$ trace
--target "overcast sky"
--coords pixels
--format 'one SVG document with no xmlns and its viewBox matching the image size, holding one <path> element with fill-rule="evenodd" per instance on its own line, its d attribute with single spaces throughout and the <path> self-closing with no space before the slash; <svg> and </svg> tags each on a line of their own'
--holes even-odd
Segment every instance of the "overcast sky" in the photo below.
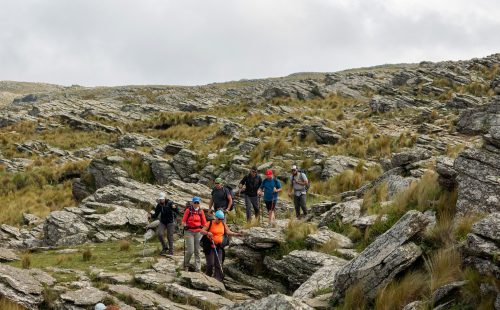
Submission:
<svg viewBox="0 0 500 310">
<path fill-rule="evenodd" d="M 88 85 L 163 84 L 191 85 L 248 78 L 263 78 L 307 71 L 336 71 L 349 68 L 390 63 L 468 59 L 486 56 L 500 51 L 500 0 L 240 0 L 19 0 L 0 0 L 0 80 L 35 81 L 69 85 L 73 84 Z"/>
</svg>

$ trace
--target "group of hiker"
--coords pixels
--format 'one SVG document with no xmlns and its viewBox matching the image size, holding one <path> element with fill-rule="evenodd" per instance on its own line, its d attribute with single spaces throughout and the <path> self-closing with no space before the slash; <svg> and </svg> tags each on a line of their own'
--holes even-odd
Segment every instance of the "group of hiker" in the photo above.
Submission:
<svg viewBox="0 0 500 310">
<path fill-rule="evenodd" d="M 205 212 L 200 208 L 201 198 L 195 195 L 186 205 L 181 222 L 184 236 L 184 269 L 188 271 L 192 257 L 194 256 L 194 271 L 201 272 L 200 248 L 204 252 L 206 260 L 206 274 L 215 278 L 220 281 L 224 280 L 222 266 L 225 256 L 224 249 L 229 243 L 229 236 L 242 236 L 242 233 L 231 231 L 226 222 L 227 213 L 235 208 L 235 199 L 233 190 L 225 185 L 221 178 L 216 178 L 212 189 L 208 212 L 210 220 L 205 216 Z M 244 178 L 238 184 L 238 194 L 244 194 L 246 217 L 247 222 L 252 221 L 252 209 L 256 219 L 262 216 L 261 199 L 263 199 L 268 215 L 269 223 L 273 223 L 275 216 L 275 210 L 278 203 L 278 197 L 283 188 L 281 183 L 274 175 L 271 169 L 266 170 L 264 179 L 258 174 L 257 167 L 253 166 Z M 159 219 L 160 223 L 157 228 L 157 234 L 162 247 L 160 255 L 173 255 L 174 234 L 176 227 L 176 219 L 179 214 L 179 206 L 167 199 L 165 193 L 160 193 L 155 210 L 150 215 L 150 219 Z M 306 194 L 310 184 L 307 176 L 294 165 L 291 169 L 290 181 L 291 185 L 288 193 L 293 199 L 297 218 L 301 218 L 301 209 L 303 216 L 307 215 Z M 166 231 L 168 246 L 164 237 Z"/>
</svg>

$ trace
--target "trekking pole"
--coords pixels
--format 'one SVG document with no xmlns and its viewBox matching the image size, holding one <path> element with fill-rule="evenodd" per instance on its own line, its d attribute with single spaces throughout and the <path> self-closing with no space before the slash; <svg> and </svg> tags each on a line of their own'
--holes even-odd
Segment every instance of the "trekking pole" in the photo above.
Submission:
<svg viewBox="0 0 500 310">
<path fill-rule="evenodd" d="M 260 226 L 262 227 L 263 210 L 261 203 L 261 197 L 259 194 L 258 198 L 259 214 L 259 218 Z"/>
<path fill-rule="evenodd" d="M 222 279 L 224 279 L 224 273 L 222 268 L 221 259 L 220 261 L 218 253 L 217 248 L 212 238 L 211 240 L 213 245 L 213 249 L 215 252 L 216 257 L 219 264 L 220 272 L 221 270 Z"/>
<path fill-rule="evenodd" d="M 186 228 L 184 226 L 182 230 L 183 240 L 183 250 L 184 270 L 186 267 L 186 259 L 185 261 L 186 254 L 186 250 L 185 252 L 186 246 L 186 239 L 185 232 Z"/>
</svg>

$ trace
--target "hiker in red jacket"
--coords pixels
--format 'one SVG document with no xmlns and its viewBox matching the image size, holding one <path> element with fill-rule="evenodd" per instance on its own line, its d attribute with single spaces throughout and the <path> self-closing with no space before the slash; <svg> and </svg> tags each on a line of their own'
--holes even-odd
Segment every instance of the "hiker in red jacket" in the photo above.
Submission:
<svg viewBox="0 0 500 310">
<path fill-rule="evenodd" d="M 190 260 L 194 252 L 195 260 L 195 271 L 199 272 L 201 268 L 200 251 L 200 240 L 201 236 L 200 232 L 206 224 L 206 220 L 204 212 L 201 210 L 200 205 L 201 201 L 200 197 L 194 196 L 192 202 L 190 206 L 186 208 L 184 215 L 182 219 L 182 224 L 184 228 L 185 247 L 186 251 L 184 258 L 184 267 L 185 271 L 189 271 L 189 267 Z"/>
</svg>

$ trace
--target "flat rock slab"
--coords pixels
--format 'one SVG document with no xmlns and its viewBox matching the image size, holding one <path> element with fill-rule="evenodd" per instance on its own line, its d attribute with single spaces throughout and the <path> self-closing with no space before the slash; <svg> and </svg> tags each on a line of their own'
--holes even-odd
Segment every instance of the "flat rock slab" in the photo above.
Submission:
<svg viewBox="0 0 500 310">
<path fill-rule="evenodd" d="M 139 283 L 151 286 L 156 286 L 172 282 L 175 280 L 175 275 L 170 274 L 166 274 L 153 271 L 144 273 L 136 274 L 135 273 L 134 279 L 135 277 L 135 281 L 139 282 Z"/>
<path fill-rule="evenodd" d="M 19 260 L 19 258 L 12 250 L 4 248 L 0 248 L 0 262 L 9 262 L 17 260 Z"/>
<path fill-rule="evenodd" d="M 208 291 L 218 293 L 224 292 L 226 290 L 224 284 L 212 277 L 210 277 L 205 274 L 197 272 L 186 272 L 182 271 L 180 277 L 180 283 L 186 286 L 188 286 L 198 290 Z"/>
<path fill-rule="evenodd" d="M 351 240 L 347 237 L 343 235 L 330 230 L 326 226 L 322 226 L 317 232 L 313 234 L 308 235 L 305 240 L 306 244 L 313 246 L 318 246 L 320 247 L 325 244 L 329 242 L 335 242 L 338 248 L 352 248 L 353 244 Z"/>
<path fill-rule="evenodd" d="M 167 293 L 172 295 L 179 299 L 199 307 L 202 308 L 207 308 L 211 307 L 218 308 L 225 306 L 232 306 L 234 302 L 220 295 L 211 292 L 205 291 L 200 291 L 187 288 L 175 283 L 170 284 L 166 284 L 165 289 Z"/>
<path fill-rule="evenodd" d="M 76 305 L 83 306 L 90 306 L 100 302 L 106 297 L 107 293 L 96 288 L 92 287 L 87 287 L 89 288 L 84 288 L 79 290 L 66 292 L 59 297 L 64 300 L 69 301 Z"/>
<path fill-rule="evenodd" d="M 129 274 L 123 273 L 114 273 L 102 272 L 97 274 L 97 278 L 100 280 L 103 280 L 107 282 L 116 284 L 117 283 L 121 284 L 125 283 L 129 283 L 133 280 L 133 276 Z"/>
<path fill-rule="evenodd" d="M 314 309 L 302 301 L 286 295 L 280 294 L 274 294 L 259 300 L 246 301 L 241 303 L 236 304 L 232 306 L 223 307 L 222 310 L 253 310 L 270 309 L 297 310 L 312 310 Z"/>
<path fill-rule="evenodd" d="M 128 296 L 135 302 L 145 309 L 167 309 L 178 310 L 182 309 L 187 310 L 193 310 L 197 309 L 197 308 L 186 305 L 177 304 L 155 292 L 151 290 L 143 290 L 138 288 L 121 285 L 110 285 L 108 288 L 111 293 L 118 294 Z"/>
<path fill-rule="evenodd" d="M 0 265 L 0 282 L 4 282 L 12 288 L 17 291 L 26 294 L 40 295 L 43 291 L 43 288 L 41 284 L 28 270 L 22 269 L 17 268 L 6 265 Z"/>
<path fill-rule="evenodd" d="M 276 228 L 270 228 L 254 227 L 247 230 L 243 240 L 246 245 L 256 249 L 269 249 L 273 247 L 277 246 L 281 243 L 285 242 L 285 237 L 282 229 Z"/>
</svg>

